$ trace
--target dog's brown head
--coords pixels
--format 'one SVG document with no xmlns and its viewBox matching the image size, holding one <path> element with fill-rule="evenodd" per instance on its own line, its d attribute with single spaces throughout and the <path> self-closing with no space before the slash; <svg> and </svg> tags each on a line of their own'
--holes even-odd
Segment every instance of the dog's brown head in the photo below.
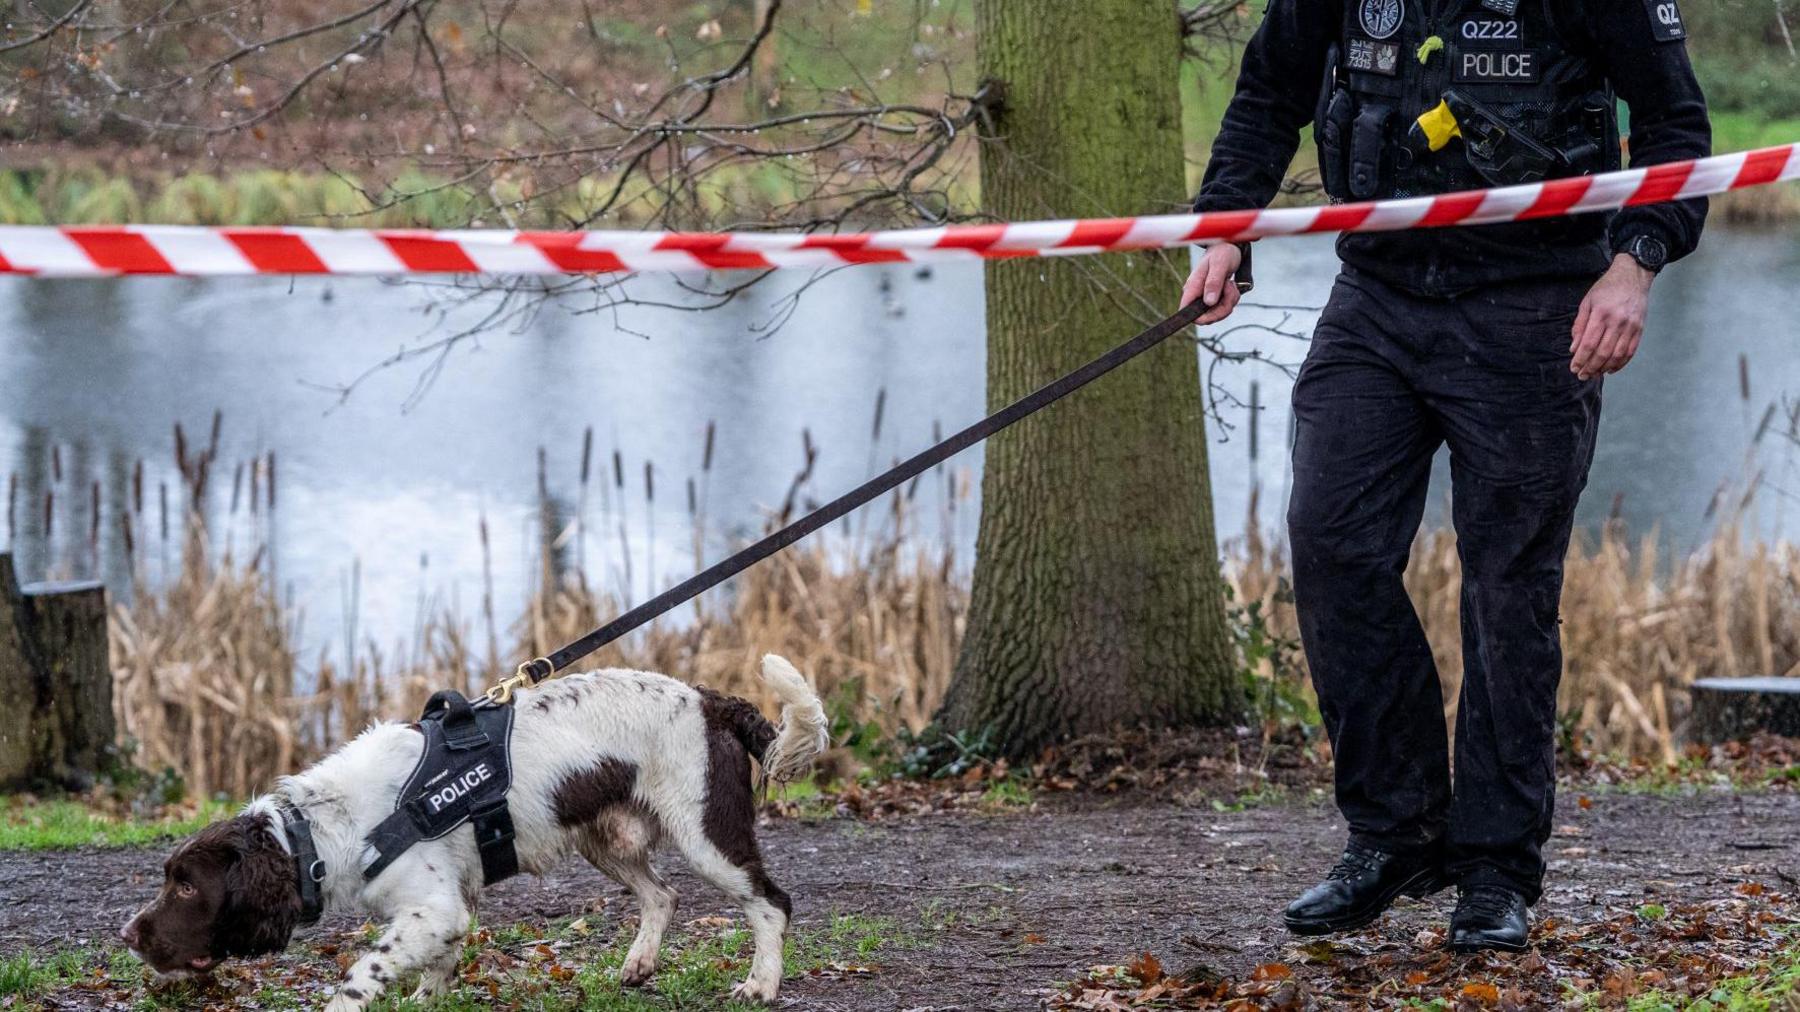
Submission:
<svg viewBox="0 0 1800 1012">
<path fill-rule="evenodd" d="M 302 911 L 292 858 L 274 838 L 267 815 L 249 814 L 209 825 L 181 844 L 165 863 L 165 880 L 159 894 L 124 926 L 120 937 L 134 954 L 161 974 L 208 972 L 223 958 L 273 953 L 285 947 Z"/>
</svg>

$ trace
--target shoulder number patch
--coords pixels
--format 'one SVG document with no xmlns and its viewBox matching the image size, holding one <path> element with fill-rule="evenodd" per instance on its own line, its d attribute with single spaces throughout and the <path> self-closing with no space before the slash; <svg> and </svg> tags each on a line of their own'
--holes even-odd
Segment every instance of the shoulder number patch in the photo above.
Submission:
<svg viewBox="0 0 1800 1012">
<path fill-rule="evenodd" d="M 1658 42 L 1669 42 L 1682 40 L 1688 37 L 1684 21 L 1676 0 L 1644 0 L 1649 19 L 1652 36 Z"/>
<path fill-rule="evenodd" d="M 1487 9 L 1511 18 L 1517 14 L 1520 0 L 1482 0 L 1482 6 Z"/>
</svg>

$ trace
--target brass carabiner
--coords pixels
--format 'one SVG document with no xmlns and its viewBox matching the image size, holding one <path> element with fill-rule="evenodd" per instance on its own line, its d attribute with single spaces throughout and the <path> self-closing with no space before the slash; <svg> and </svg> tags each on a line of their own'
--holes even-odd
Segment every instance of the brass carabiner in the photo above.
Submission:
<svg viewBox="0 0 1800 1012">
<path fill-rule="evenodd" d="M 492 686 L 485 692 L 485 697 L 491 705 L 502 706 L 510 704 L 515 690 L 533 686 L 543 677 L 533 678 L 533 672 L 540 663 L 547 669 L 551 668 L 547 658 L 537 658 L 532 661 L 520 664 L 515 673 Z"/>
</svg>

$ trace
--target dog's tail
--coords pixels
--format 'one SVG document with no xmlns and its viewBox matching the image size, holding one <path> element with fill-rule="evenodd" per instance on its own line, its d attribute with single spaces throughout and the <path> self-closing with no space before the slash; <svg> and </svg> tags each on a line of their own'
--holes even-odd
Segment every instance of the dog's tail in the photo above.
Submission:
<svg viewBox="0 0 1800 1012">
<path fill-rule="evenodd" d="M 796 780 L 809 770 L 813 762 L 829 745 L 828 721 L 818 697 L 804 676 L 787 659 L 769 653 L 762 659 L 762 678 L 781 703 L 781 723 L 773 740 L 759 758 L 765 778 L 778 784 Z"/>
</svg>

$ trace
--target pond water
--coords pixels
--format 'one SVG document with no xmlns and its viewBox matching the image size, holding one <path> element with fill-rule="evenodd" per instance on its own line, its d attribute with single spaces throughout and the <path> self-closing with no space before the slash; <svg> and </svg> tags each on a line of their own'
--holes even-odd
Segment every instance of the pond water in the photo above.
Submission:
<svg viewBox="0 0 1800 1012">
<path fill-rule="evenodd" d="M 118 511 L 131 511 L 139 566 L 155 580 L 175 553 L 159 536 L 161 486 L 178 516 L 182 485 L 173 461 L 177 422 L 197 454 L 219 418 L 218 452 L 203 505 L 219 541 L 266 545 L 281 588 L 306 612 L 309 643 L 337 643 L 350 626 L 387 644 L 407 636 L 425 594 L 472 616 L 483 592 L 482 519 L 490 532 L 492 585 L 503 623 L 523 600 L 546 544 L 639 599 L 693 571 L 697 527 L 709 562 L 786 500 L 809 439 L 818 456 L 806 494 L 823 500 L 983 411 L 984 350 L 979 266 L 930 269 L 869 265 L 818 278 L 777 275 L 717 310 L 561 300 L 454 346 L 440 362 L 431 355 L 369 371 L 387 358 L 476 322 L 495 300 L 443 287 L 328 279 L 0 281 L 0 469 L 9 472 L 8 539 L 24 578 L 99 577 L 121 587 L 130 581 Z M 1800 482 L 1782 410 L 1757 441 L 1766 411 L 1800 386 L 1800 235 L 1713 229 L 1702 251 L 1657 283 L 1649 334 L 1637 362 L 1607 385 L 1602 437 L 1581 521 L 1592 528 L 1616 510 L 1636 530 L 1659 528 L 1675 549 L 1704 538 L 1718 492 L 1755 483 L 1748 522 L 1763 537 L 1793 536 Z M 1277 525 L 1288 488 L 1289 376 L 1337 266 L 1327 237 L 1266 242 L 1259 250 L 1257 305 L 1225 340 L 1232 351 L 1256 351 L 1266 362 L 1199 364 L 1217 393 L 1212 468 L 1221 536 L 1238 537 L 1248 525 L 1252 488 L 1261 488 L 1261 524 Z M 921 487 L 913 522 L 920 536 L 973 544 L 979 449 Z M 634 300 L 691 306 L 699 299 L 669 277 L 631 280 Z M 248 461 L 275 455 L 276 507 L 267 508 L 267 481 L 252 512 Z M 1442 522 L 1448 472 L 1441 459 L 1430 522 Z M 144 466 L 142 512 L 133 504 L 133 470 Z M 592 430 L 589 483 L 582 485 L 583 444 Z M 708 425 L 716 427 L 710 470 L 705 467 Z"/>
</svg>

